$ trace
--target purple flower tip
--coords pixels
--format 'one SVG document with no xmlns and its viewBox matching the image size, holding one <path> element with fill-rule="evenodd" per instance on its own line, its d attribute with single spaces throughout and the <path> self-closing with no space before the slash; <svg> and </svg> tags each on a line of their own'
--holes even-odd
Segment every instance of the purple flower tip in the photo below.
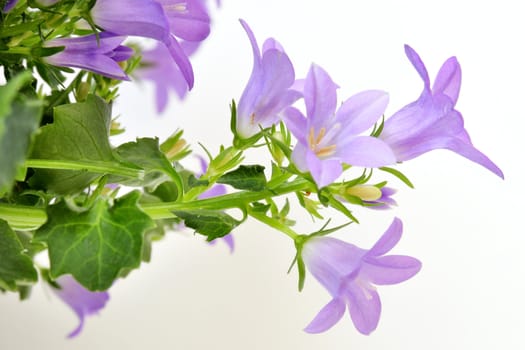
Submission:
<svg viewBox="0 0 525 350">
<path fill-rule="evenodd" d="M 95 314 L 104 307 L 109 299 L 109 294 L 106 292 L 92 292 L 86 289 L 81 285 L 70 275 L 63 275 L 56 280 L 56 282 L 60 287 L 60 289 L 53 288 L 53 292 L 75 312 L 79 319 L 79 324 L 68 336 L 68 338 L 72 338 L 78 335 L 82 330 L 85 317 Z"/>
<path fill-rule="evenodd" d="M 326 288 L 333 298 L 317 315 L 304 330 L 309 333 L 318 333 L 326 331 L 336 324 L 343 317 L 346 307 L 356 328 L 361 334 L 370 334 L 377 327 L 381 311 L 381 302 L 375 285 L 397 284 L 409 279 L 419 272 L 421 265 L 420 261 L 412 257 L 399 255 L 386 255 L 400 240 L 402 232 L 402 221 L 395 218 L 390 226 L 382 236 L 371 249 L 367 250 L 334 238 L 324 236 L 314 237 L 308 240 L 303 247 L 302 254 L 305 264 L 314 277 Z"/>
</svg>

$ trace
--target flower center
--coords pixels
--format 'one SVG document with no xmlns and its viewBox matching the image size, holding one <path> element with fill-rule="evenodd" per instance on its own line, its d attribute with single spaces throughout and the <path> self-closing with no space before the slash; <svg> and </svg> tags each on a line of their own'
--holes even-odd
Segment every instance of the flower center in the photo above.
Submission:
<svg viewBox="0 0 525 350">
<path fill-rule="evenodd" d="M 322 158 L 330 156 L 335 153 L 336 148 L 336 144 L 328 145 L 322 145 L 322 142 L 325 137 L 326 133 L 326 128 L 322 127 L 316 137 L 315 132 L 313 127 L 311 127 L 309 132 L 308 141 L 310 148 L 318 157 Z"/>
<path fill-rule="evenodd" d="M 371 300 L 373 297 L 371 293 L 369 292 L 373 291 L 377 290 L 375 286 L 373 286 L 370 282 L 358 277 L 355 280 L 356 285 L 358 285 L 367 300 Z"/>
<path fill-rule="evenodd" d="M 177 12 L 184 13 L 187 11 L 187 5 L 184 1 L 183 3 L 174 4 L 164 5 L 163 8 L 168 11 L 173 11 Z"/>
</svg>

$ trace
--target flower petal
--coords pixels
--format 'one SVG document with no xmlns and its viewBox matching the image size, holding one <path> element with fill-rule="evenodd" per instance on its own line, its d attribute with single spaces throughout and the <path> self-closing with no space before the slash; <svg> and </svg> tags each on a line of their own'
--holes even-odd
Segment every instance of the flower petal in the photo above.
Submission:
<svg viewBox="0 0 525 350">
<path fill-rule="evenodd" d="M 53 65 L 67 67 L 73 67 L 85 69 L 111 78 L 122 80 L 130 80 L 120 66 L 112 59 L 104 55 L 88 54 L 81 52 L 72 52 L 62 51 L 60 53 L 50 56 L 44 58 L 45 62 Z"/>
<path fill-rule="evenodd" d="M 381 237 L 368 252 L 366 256 L 379 256 L 383 255 L 392 249 L 399 241 L 401 239 L 403 227 L 402 222 L 399 218 L 394 218 L 392 222 L 388 228 Z"/>
<path fill-rule="evenodd" d="M 193 69 L 188 57 L 179 43 L 171 34 L 168 41 L 169 42 L 166 46 L 185 79 L 188 85 L 188 89 L 191 90 L 194 84 L 194 78 Z"/>
<path fill-rule="evenodd" d="M 327 123 L 327 119 L 332 118 L 336 109 L 337 99 L 337 95 L 336 91 L 338 87 L 332 80 L 326 71 L 318 65 L 312 64 L 306 79 L 304 89 L 304 97 L 309 125 L 314 127 L 314 129 L 318 130 Z"/>
<path fill-rule="evenodd" d="M 348 309 L 352 320 L 357 330 L 361 333 L 367 335 L 376 329 L 378 324 L 381 312 L 381 302 L 378 294 L 374 289 L 370 289 L 359 286 L 355 283 L 348 283 L 348 287 L 346 293 L 348 300 Z"/>
<path fill-rule="evenodd" d="M 357 135 L 367 130 L 373 126 L 383 114 L 387 106 L 389 98 L 388 94 L 386 92 L 375 90 L 369 90 L 356 94 L 345 101 L 336 112 L 336 118 L 338 122 L 342 123 L 343 127 L 342 134 Z"/>
<path fill-rule="evenodd" d="M 444 94 L 450 98 L 453 102 L 453 105 L 455 105 L 457 101 L 459 95 L 461 83 L 461 68 L 456 58 L 457 57 L 451 57 L 444 63 L 438 73 L 432 89 L 433 95 L 440 94 Z"/>
<path fill-rule="evenodd" d="M 387 285 L 399 283 L 409 279 L 419 272 L 421 268 L 421 262 L 413 257 L 397 255 L 388 255 L 390 256 L 376 257 L 365 257 L 364 261 L 365 261 L 360 271 L 372 283 L 380 285 Z"/>
<path fill-rule="evenodd" d="M 430 89 L 430 81 L 428 73 L 426 68 L 420 57 L 413 48 L 412 49 L 409 45 L 405 45 L 405 52 L 408 58 L 424 82 L 425 90 L 429 91 Z"/>
<path fill-rule="evenodd" d="M 375 168 L 396 163 L 396 158 L 391 148 L 383 141 L 374 137 L 366 136 L 360 136 L 356 137 L 348 138 L 345 140 L 337 140 L 336 156 L 346 163 L 355 166 Z"/>
<path fill-rule="evenodd" d="M 198 0 L 155 0 L 163 6 L 163 9 L 169 23 L 171 33 L 180 38 L 185 40 L 196 41 L 202 41 L 210 34 L 210 18 L 204 5 Z"/>
<path fill-rule="evenodd" d="M 332 183 L 342 174 L 343 170 L 340 160 L 336 159 L 321 159 L 314 153 L 311 150 L 307 149 L 306 155 L 306 159 L 308 166 L 308 168 L 314 180 L 319 188 L 324 187 Z"/>
<path fill-rule="evenodd" d="M 328 304 L 324 306 L 312 321 L 306 327 L 304 331 L 308 333 L 320 333 L 326 331 L 332 327 L 341 319 L 344 314 L 345 310 L 345 304 L 342 300 L 338 298 L 333 298 Z"/>
<path fill-rule="evenodd" d="M 307 134 L 307 121 L 303 114 L 297 108 L 293 107 L 288 107 L 283 112 L 283 117 L 286 125 L 289 131 L 297 138 L 300 143 L 307 144 L 306 136 Z"/>
</svg>

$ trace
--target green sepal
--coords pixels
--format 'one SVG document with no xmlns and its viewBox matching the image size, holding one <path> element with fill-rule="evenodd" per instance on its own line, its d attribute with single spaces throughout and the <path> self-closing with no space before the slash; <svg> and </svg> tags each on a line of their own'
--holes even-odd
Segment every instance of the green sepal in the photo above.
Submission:
<svg viewBox="0 0 525 350">
<path fill-rule="evenodd" d="M 392 174 L 404 183 L 409 187 L 414 189 L 414 185 L 412 183 L 404 174 L 397 170 L 389 167 L 382 167 L 378 169 L 391 174 Z"/>
<path fill-rule="evenodd" d="M 236 169 L 221 176 L 217 181 L 219 183 L 226 184 L 231 186 L 237 189 L 255 191 L 263 191 L 266 187 L 266 178 L 264 174 L 264 167 L 260 165 L 241 165 Z"/>
<path fill-rule="evenodd" d="M 0 219 L 0 289 L 12 291 L 17 291 L 20 286 L 36 282 L 38 278 L 37 272 L 30 257 L 24 253 L 24 247 L 17 235 L 9 226 L 6 221 Z"/>
<path fill-rule="evenodd" d="M 173 211 L 174 214 L 184 220 L 185 225 L 193 229 L 198 233 L 207 237 L 207 241 L 211 241 L 229 234 L 234 228 L 240 224 L 240 222 L 236 220 L 231 216 L 221 211 L 211 210 L 191 210 L 187 211 Z"/>
<path fill-rule="evenodd" d="M 148 229 L 154 227 L 154 222 L 143 212 L 138 208 L 137 204 L 140 194 L 136 192 L 132 192 L 115 201 L 113 206 L 106 200 L 98 199 L 88 211 L 80 213 L 71 210 L 62 202 L 48 208 L 48 222 L 35 233 L 35 241 L 47 243 L 50 262 L 50 274 L 53 279 L 64 274 L 72 274 L 78 282 L 91 291 L 104 290 L 109 288 L 122 271 L 139 267 L 142 258 L 144 234 Z"/>
</svg>

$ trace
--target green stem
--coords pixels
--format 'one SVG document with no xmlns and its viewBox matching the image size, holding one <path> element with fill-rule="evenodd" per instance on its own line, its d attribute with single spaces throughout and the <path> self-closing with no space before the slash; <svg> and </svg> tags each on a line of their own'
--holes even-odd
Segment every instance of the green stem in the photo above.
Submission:
<svg viewBox="0 0 525 350">
<path fill-rule="evenodd" d="M 15 205 L 11 205 L 0 203 L 0 218 L 8 222 L 8 223 L 14 230 L 27 231 L 34 230 L 40 227 L 47 221 L 47 215 L 45 210 L 39 208 Z"/>
<path fill-rule="evenodd" d="M 139 179 L 139 180 L 144 178 L 144 171 L 141 169 L 132 168 L 121 165 L 117 163 L 100 161 L 88 161 L 84 160 L 80 161 L 64 160 L 31 159 L 27 159 L 24 165 L 28 168 L 53 169 L 58 170 L 81 170 L 104 174 L 109 174 Z"/>
<path fill-rule="evenodd" d="M 275 219 L 273 219 L 267 216 L 263 213 L 260 213 L 251 211 L 249 214 L 250 216 L 271 227 L 282 232 L 291 238 L 295 242 L 297 238 L 299 235 L 294 231 L 291 228 Z"/>
<path fill-rule="evenodd" d="M 170 211 L 179 210 L 203 210 L 201 209 L 221 210 L 235 208 L 245 208 L 247 204 L 268 198 L 282 195 L 299 191 L 313 190 L 313 184 L 303 178 L 299 178 L 293 181 L 285 183 L 271 190 L 266 190 L 258 192 L 243 191 L 200 200 L 193 200 L 189 202 L 174 202 L 152 203 L 145 203 L 141 205 L 144 212 L 154 219 L 161 219 L 175 217 Z"/>
</svg>

